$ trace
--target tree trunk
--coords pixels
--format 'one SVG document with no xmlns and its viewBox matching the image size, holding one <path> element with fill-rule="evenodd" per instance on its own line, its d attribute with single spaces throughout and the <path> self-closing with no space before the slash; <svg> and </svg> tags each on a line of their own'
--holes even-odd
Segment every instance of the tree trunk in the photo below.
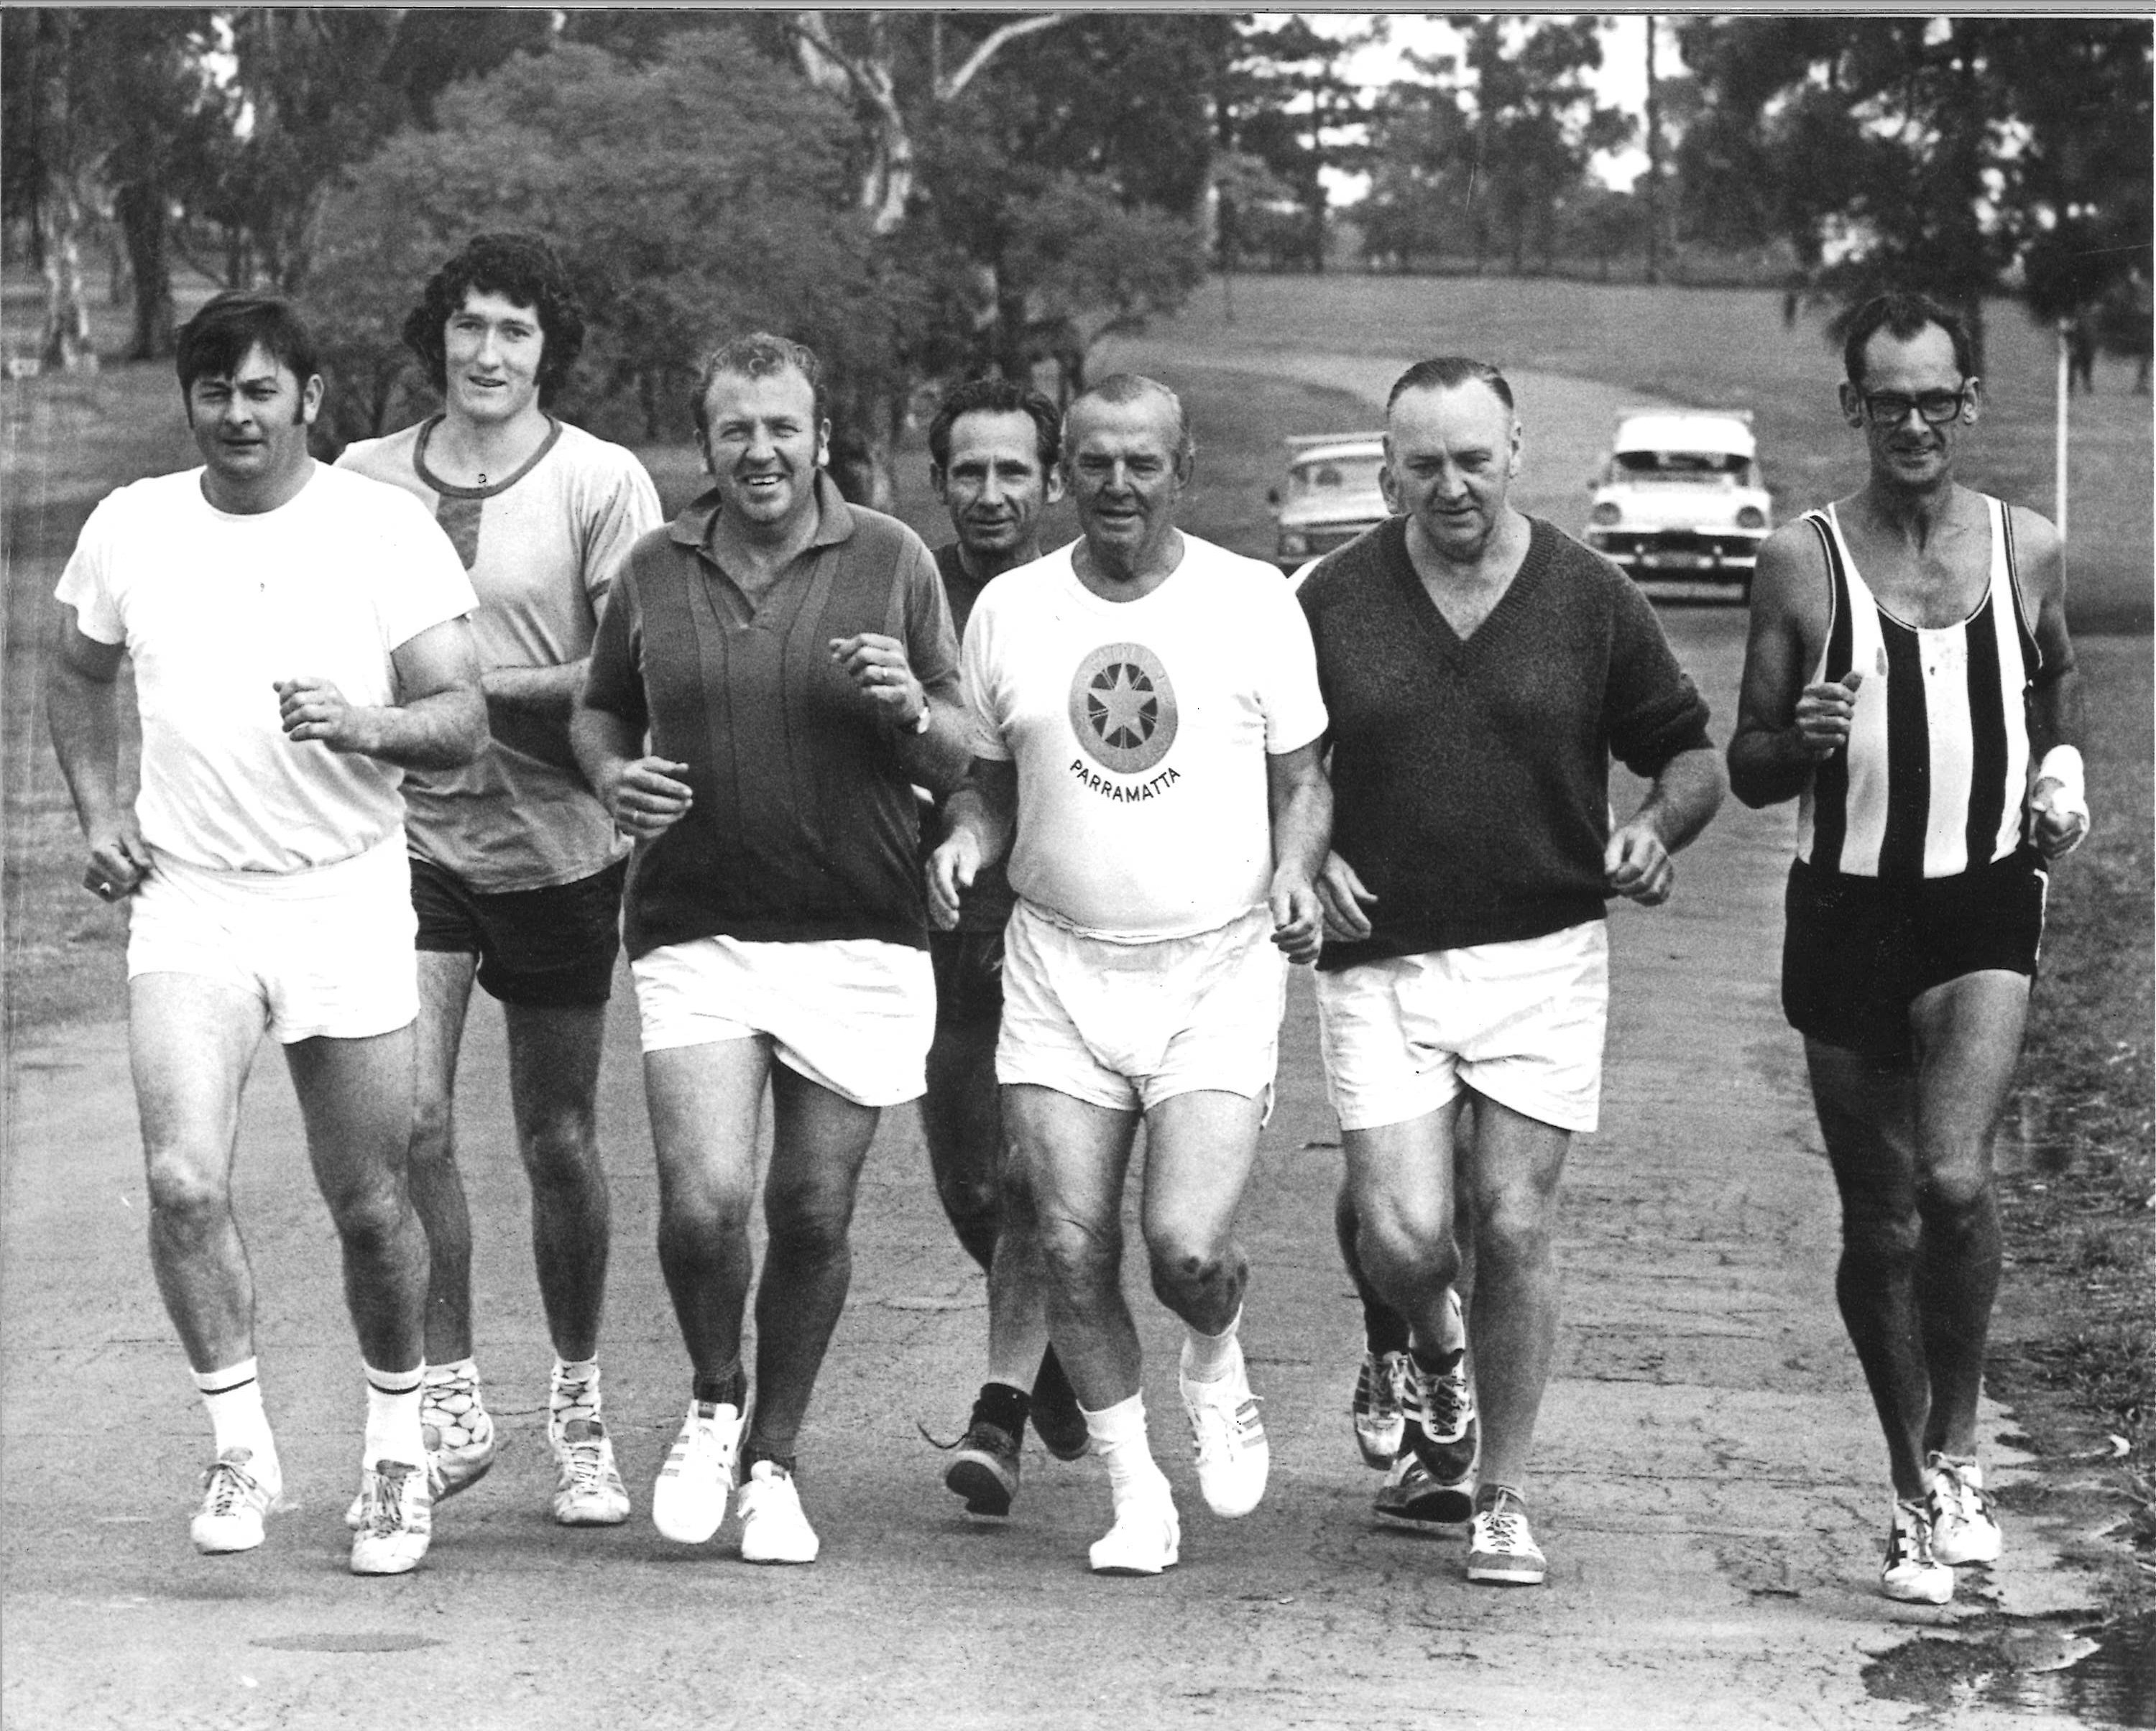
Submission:
<svg viewBox="0 0 2156 1731">
<path fill-rule="evenodd" d="M 167 246 L 167 209 L 160 188 L 136 182 L 116 191 L 115 204 L 132 284 L 134 325 L 129 358 L 147 360 L 169 357 L 175 351 L 175 314 Z"/>
<path fill-rule="evenodd" d="M 97 371 L 97 356 L 90 338 L 80 255 L 80 206 L 71 188 L 57 182 L 49 185 L 40 205 L 47 314 L 41 351 L 43 365 L 47 369 L 69 372 Z"/>
</svg>

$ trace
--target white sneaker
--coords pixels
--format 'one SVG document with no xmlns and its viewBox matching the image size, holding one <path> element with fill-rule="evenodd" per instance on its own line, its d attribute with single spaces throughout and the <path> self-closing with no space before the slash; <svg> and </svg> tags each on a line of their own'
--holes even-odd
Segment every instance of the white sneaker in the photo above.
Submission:
<svg viewBox="0 0 2156 1731">
<path fill-rule="evenodd" d="M 683 1544 L 703 1544 L 711 1538 L 724 1519 L 743 1419 L 740 1411 L 730 1404 L 694 1403 L 655 1482 L 651 1499 L 654 1524 L 663 1536 Z"/>
<path fill-rule="evenodd" d="M 1179 1560 L 1179 1518 L 1164 1479 L 1155 1493 L 1137 1493 L 1117 1504 L 1115 1520 L 1109 1532 L 1089 1548 L 1090 1567 L 1094 1573 L 1117 1575 L 1157 1575 Z"/>
<path fill-rule="evenodd" d="M 1269 1447 L 1256 1401 L 1250 1388 L 1240 1342 L 1233 1345 L 1229 1369 L 1220 1379 L 1197 1382 L 1179 1373 L 1179 1392 L 1193 1431 L 1200 1488 L 1209 1509 L 1221 1517 L 1236 1518 L 1253 1511 L 1263 1497 L 1269 1470 Z"/>
<path fill-rule="evenodd" d="M 550 1440 L 557 1467 L 558 1483 L 552 1504 L 554 1521 L 566 1526 L 613 1526 L 628 1521 L 631 1501 L 619 1472 L 611 1442 L 602 1420 L 575 1417 L 557 1428 L 550 1425 Z"/>
<path fill-rule="evenodd" d="M 237 1554 L 259 1547 L 264 1542 L 265 1516 L 283 1506 L 280 1480 L 273 1458 L 261 1478 L 249 1470 L 254 1460 L 254 1450 L 235 1446 L 219 1456 L 204 1474 L 203 1504 L 191 1523 L 191 1537 L 198 1550 L 207 1554 Z"/>
<path fill-rule="evenodd" d="M 1984 1489 L 1981 1467 L 1974 1458 L 1960 1459 L 1934 1452 L 1928 1457 L 1927 1467 L 1930 1482 L 1928 1499 L 1931 1523 L 1933 1556 L 1938 1562 L 1949 1565 L 1988 1565 L 1999 1560 L 2003 1538 L 1992 1512 L 1993 1499 Z"/>
<path fill-rule="evenodd" d="M 424 1466 L 382 1459 L 362 1474 L 363 1523 L 352 1545 L 350 1569 L 356 1575 L 384 1575 L 411 1572 L 426 1554 L 430 1542 L 433 1496 Z"/>
<path fill-rule="evenodd" d="M 476 1381 L 461 1380 L 423 1385 L 421 1420 L 434 1479 L 434 1493 L 437 1499 L 455 1494 L 485 1476 L 495 1459 L 497 1442 L 494 1421 L 482 1404 Z"/>
<path fill-rule="evenodd" d="M 1466 1575 L 1471 1583 L 1511 1585 L 1539 1585 L 1546 1580 L 1548 1562 L 1532 1537 L 1523 1501 L 1503 1487 L 1490 1487 L 1478 1495 L 1479 1506 L 1471 1518 Z"/>
<path fill-rule="evenodd" d="M 1404 1425 L 1400 1394 L 1408 1355 L 1399 1350 L 1380 1354 L 1365 1351 L 1351 1404 L 1351 1416 L 1359 1452 L 1365 1464 L 1381 1472 L 1390 1468 L 1404 1445 Z"/>
<path fill-rule="evenodd" d="M 739 1503 L 742 1527 L 741 1554 L 744 1561 L 760 1564 L 809 1564 L 817 1559 L 820 1541 L 806 1518 L 792 1474 L 772 1460 L 757 1460 L 740 1489 Z"/>
<path fill-rule="evenodd" d="M 1936 1558 L 1933 1549 L 1931 1521 L 1927 1498 L 1897 1500 L 1894 1508 L 1886 1556 L 1881 1572 L 1881 1589 L 1886 1596 L 1901 1601 L 1938 1605 L 1948 1603 L 1955 1587 L 1953 1569 Z"/>
</svg>

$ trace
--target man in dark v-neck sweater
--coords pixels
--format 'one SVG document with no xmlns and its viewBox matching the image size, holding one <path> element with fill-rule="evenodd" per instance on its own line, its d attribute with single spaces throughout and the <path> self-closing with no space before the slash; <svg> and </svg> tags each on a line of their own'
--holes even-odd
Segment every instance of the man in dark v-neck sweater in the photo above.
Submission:
<svg viewBox="0 0 2156 1731">
<path fill-rule="evenodd" d="M 1342 1245 L 1366 1306 L 1369 1349 L 1354 1406 L 1366 1459 L 1383 1461 L 1388 1415 L 1400 1441 L 1377 1508 L 1395 1518 L 1472 1523 L 1467 1578 L 1491 1584 L 1539 1584 L 1547 1566 L 1527 1524 L 1523 1471 L 1554 1343 L 1558 1292 L 1550 1242 L 1556 1191 L 1571 1134 L 1595 1128 L 1607 1002 L 1606 897 L 1666 900 L 1673 855 L 1712 817 L 1725 788 L 1701 698 L 1676 663 L 1648 603 L 1613 566 L 1507 501 L 1521 445 L 1510 390 L 1494 367 L 1449 356 L 1409 370 L 1389 403 L 1385 489 L 1399 515 L 1320 563 L 1298 592 L 1317 646 L 1335 801 L 1332 851 L 1320 886 L 1328 919 L 1318 991 L 1329 1088 L 1343 1129 Z M 1461 1139 L 1476 1268 L 1472 1374 L 1455 1283 L 1461 1262 L 1453 1225 L 1454 1130 L 1471 1100 L 1472 1133 Z M 1653 783 L 1637 814 L 1613 831 L 1607 791 L 1612 755 Z"/>
</svg>

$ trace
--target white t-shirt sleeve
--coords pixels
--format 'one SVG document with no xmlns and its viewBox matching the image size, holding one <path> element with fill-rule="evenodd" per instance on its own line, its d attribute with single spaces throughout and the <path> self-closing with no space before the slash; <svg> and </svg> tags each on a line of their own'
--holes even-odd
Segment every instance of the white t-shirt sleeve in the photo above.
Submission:
<svg viewBox="0 0 2156 1731">
<path fill-rule="evenodd" d="M 437 624 L 474 612 L 480 603 L 450 540 L 415 498 L 399 489 L 377 483 L 381 494 L 378 607 L 386 648 L 393 650 Z"/>
<path fill-rule="evenodd" d="M 85 636 L 101 643 L 116 645 L 125 641 L 125 626 L 110 586 L 110 555 L 116 494 L 99 503 L 87 520 L 54 592 L 59 602 L 76 610 L 78 627 Z"/>
<path fill-rule="evenodd" d="M 614 464 L 593 471 L 592 496 L 586 502 L 583 576 L 585 588 L 595 613 L 601 607 L 619 568 L 637 541 L 662 522 L 662 509 L 656 489 L 643 463 L 633 453 L 617 447 L 606 447 L 617 458 Z"/>
<path fill-rule="evenodd" d="M 993 761 L 1009 761 L 1014 755 L 1006 740 L 994 663 L 998 634 L 994 621 L 995 610 L 984 595 L 973 608 L 968 624 L 961 653 L 961 694 L 968 720 L 969 744 L 973 756 Z"/>
<path fill-rule="evenodd" d="M 1329 724 L 1317 678 L 1313 643 L 1306 616 L 1288 586 L 1277 583 L 1260 592 L 1266 598 L 1252 622 L 1258 634 L 1259 695 L 1265 715 L 1265 748 L 1269 755 L 1281 755 L 1305 746 L 1322 735 Z"/>
</svg>

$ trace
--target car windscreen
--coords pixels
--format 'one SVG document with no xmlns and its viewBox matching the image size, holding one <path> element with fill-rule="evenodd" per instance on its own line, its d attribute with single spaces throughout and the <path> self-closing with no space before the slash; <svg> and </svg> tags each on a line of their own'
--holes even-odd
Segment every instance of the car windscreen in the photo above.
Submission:
<svg viewBox="0 0 2156 1731">
<path fill-rule="evenodd" d="M 1329 458 L 1297 464 L 1291 473 L 1291 489 L 1296 498 L 1317 499 L 1376 492 L 1383 459 L 1378 454 Z"/>
<path fill-rule="evenodd" d="M 1751 468 L 1749 458 L 1736 453 L 1671 450 L 1627 450 L 1615 453 L 1614 463 L 1617 478 L 1654 481 L 1742 482 Z"/>
</svg>

